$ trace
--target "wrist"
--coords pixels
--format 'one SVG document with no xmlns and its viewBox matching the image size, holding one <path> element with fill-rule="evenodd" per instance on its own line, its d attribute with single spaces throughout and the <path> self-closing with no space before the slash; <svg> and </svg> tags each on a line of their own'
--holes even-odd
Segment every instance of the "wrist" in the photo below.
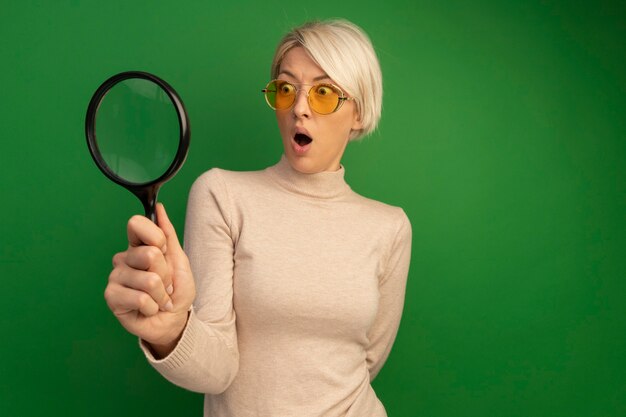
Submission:
<svg viewBox="0 0 626 417">
<path fill-rule="evenodd" d="M 189 311 L 180 315 L 180 321 L 176 319 L 176 323 L 173 328 L 173 329 L 168 335 L 153 341 L 144 340 L 152 352 L 156 359 L 162 359 L 168 356 L 176 347 L 181 339 L 187 324 L 189 316 Z"/>
</svg>

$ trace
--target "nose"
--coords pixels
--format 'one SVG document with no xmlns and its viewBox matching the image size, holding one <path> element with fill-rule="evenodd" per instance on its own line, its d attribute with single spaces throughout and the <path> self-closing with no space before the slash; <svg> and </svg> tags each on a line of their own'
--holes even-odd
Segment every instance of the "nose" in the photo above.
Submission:
<svg viewBox="0 0 626 417">
<path fill-rule="evenodd" d="M 311 116 L 311 111 L 308 100 L 308 93 L 305 89 L 301 89 L 297 91 L 294 105 L 293 106 L 293 112 L 296 118 L 307 118 Z"/>
</svg>

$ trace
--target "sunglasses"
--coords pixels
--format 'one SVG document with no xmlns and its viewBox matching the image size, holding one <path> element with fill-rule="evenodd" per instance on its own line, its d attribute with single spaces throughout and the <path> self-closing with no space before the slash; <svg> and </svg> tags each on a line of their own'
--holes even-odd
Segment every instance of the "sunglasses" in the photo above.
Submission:
<svg viewBox="0 0 626 417">
<path fill-rule="evenodd" d="M 310 108 L 317 113 L 323 115 L 330 114 L 339 110 L 346 100 L 354 100 L 354 97 L 346 97 L 341 89 L 334 84 L 324 83 L 320 83 L 312 86 L 307 93 L 308 101 Z M 290 108 L 294 105 L 299 89 L 293 84 L 286 81 L 277 79 L 269 82 L 266 87 L 262 91 L 269 106 L 275 110 L 285 110 Z"/>
</svg>

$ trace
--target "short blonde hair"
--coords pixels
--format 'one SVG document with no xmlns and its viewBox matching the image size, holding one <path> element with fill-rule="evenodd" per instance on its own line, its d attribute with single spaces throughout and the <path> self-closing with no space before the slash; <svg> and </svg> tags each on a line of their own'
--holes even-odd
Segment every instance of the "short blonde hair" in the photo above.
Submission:
<svg viewBox="0 0 626 417">
<path fill-rule="evenodd" d="M 382 107 L 382 75 L 378 59 L 369 38 L 362 29 L 350 22 L 340 19 L 308 22 L 293 29 L 282 38 L 276 50 L 271 69 L 271 78 L 276 79 L 280 71 L 280 66 L 286 53 L 293 48 L 300 46 L 304 48 L 311 57 L 328 75 L 332 79 L 351 96 L 355 98 L 356 107 L 362 126 L 361 130 L 353 132 L 351 140 L 362 138 L 375 130 L 380 119 Z"/>
</svg>

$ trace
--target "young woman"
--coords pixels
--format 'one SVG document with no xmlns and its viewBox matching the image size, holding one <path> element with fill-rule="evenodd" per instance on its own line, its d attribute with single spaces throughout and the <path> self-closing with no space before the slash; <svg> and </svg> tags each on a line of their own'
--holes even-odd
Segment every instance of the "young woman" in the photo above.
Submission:
<svg viewBox="0 0 626 417">
<path fill-rule="evenodd" d="M 348 142 L 374 131 L 381 113 L 382 81 L 378 61 L 368 37 L 357 26 L 342 20 L 308 23 L 291 31 L 279 43 L 271 69 L 272 80 L 263 91 L 270 107 L 275 111 L 285 151 L 277 164 L 261 171 L 237 172 L 213 168 L 198 178 L 191 189 L 187 211 L 184 253 L 162 205 L 157 206 L 158 227 L 142 216 L 133 216 L 128 223 L 129 250 L 113 256 L 114 265 L 104 298 L 125 329 L 138 336 L 147 360 L 168 380 L 187 389 L 205 393 L 204 415 L 213 417 L 278 416 L 329 416 L 375 417 L 387 415 L 370 384 L 385 362 L 397 333 L 403 307 L 411 246 L 411 225 L 403 210 L 357 195 L 345 181 L 341 160 Z"/>
</svg>

